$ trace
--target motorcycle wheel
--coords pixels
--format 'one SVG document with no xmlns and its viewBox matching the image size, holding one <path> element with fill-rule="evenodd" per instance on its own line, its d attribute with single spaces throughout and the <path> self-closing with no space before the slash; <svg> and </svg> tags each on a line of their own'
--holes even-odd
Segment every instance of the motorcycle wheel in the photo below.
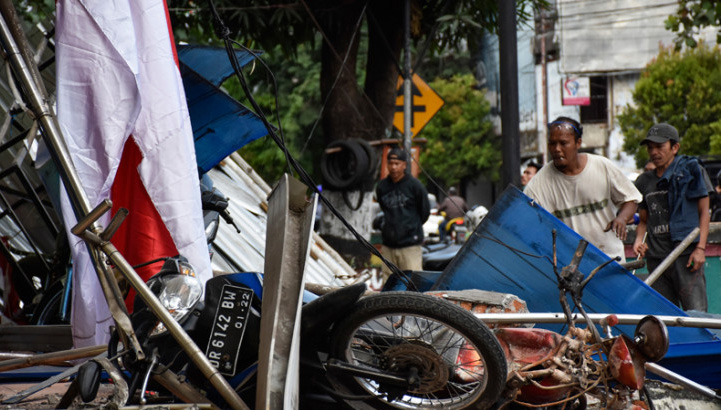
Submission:
<svg viewBox="0 0 721 410">
<path fill-rule="evenodd" d="M 329 381 L 342 395 L 365 396 L 372 400 L 347 400 L 348 405 L 356 409 L 488 409 L 495 403 L 504 387 L 507 375 L 506 360 L 500 344 L 486 325 L 463 308 L 433 296 L 409 292 L 385 292 L 361 299 L 343 322 L 336 326 L 331 337 L 331 353 L 334 358 L 358 366 L 402 376 L 417 372 L 420 382 L 414 386 L 402 388 L 383 385 L 374 380 L 335 373 L 328 375 Z"/>
</svg>

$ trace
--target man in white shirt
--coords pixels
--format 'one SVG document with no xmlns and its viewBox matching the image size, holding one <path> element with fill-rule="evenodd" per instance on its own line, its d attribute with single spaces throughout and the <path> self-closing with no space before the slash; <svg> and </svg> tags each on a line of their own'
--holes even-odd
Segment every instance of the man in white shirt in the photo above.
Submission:
<svg viewBox="0 0 721 410">
<path fill-rule="evenodd" d="M 620 256 L 625 261 L 623 241 L 626 237 L 626 223 L 634 214 L 642 196 L 631 181 L 607 158 L 592 154 L 578 152 L 581 146 L 583 128 L 577 121 L 567 117 L 559 117 L 548 125 L 549 134 L 548 151 L 552 158 L 552 162 L 541 169 L 525 188 L 524 193 L 535 201 L 605 253 L 612 257 Z"/>
</svg>

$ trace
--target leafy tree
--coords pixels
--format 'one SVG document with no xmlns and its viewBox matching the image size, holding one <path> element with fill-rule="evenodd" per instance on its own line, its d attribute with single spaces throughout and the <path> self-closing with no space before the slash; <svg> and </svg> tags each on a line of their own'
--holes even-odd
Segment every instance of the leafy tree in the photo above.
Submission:
<svg viewBox="0 0 721 410">
<path fill-rule="evenodd" d="M 668 122 L 677 128 L 681 137 L 681 149 L 683 153 L 694 155 L 707 154 L 721 154 L 721 96 L 718 92 L 721 87 L 721 52 L 718 47 L 709 47 L 702 43 L 698 47 L 681 52 L 670 49 L 661 49 L 658 57 L 645 68 L 633 92 L 634 105 L 627 105 L 618 120 L 625 138 L 623 150 L 635 156 L 639 168 L 648 160 L 646 150 L 639 146 L 647 131 L 655 122 Z"/>
<path fill-rule="evenodd" d="M 694 48 L 698 45 L 698 37 L 701 29 L 710 26 L 721 27 L 721 1 L 715 0 L 677 0 L 678 6 L 676 14 L 669 16 L 665 22 L 666 28 L 677 33 L 677 36 L 675 40 L 676 48 L 680 50 L 683 45 Z M 717 43 L 721 43 L 721 29 L 717 33 Z"/>
<path fill-rule="evenodd" d="M 424 128 L 421 136 L 429 140 L 421 153 L 421 165 L 433 178 L 441 181 L 447 186 L 456 185 L 464 179 L 475 177 L 480 174 L 488 175 L 490 179 L 497 180 L 499 176 L 498 165 L 501 161 L 501 141 L 493 132 L 493 125 L 489 119 L 490 105 L 484 96 L 484 92 L 474 87 L 476 80 L 471 74 L 453 76 L 449 79 L 436 79 L 429 84 L 446 102 L 443 107 Z"/>
<path fill-rule="evenodd" d="M 300 44 L 320 44 L 320 86 L 321 100 L 326 102 L 322 120 L 325 142 L 351 138 L 378 139 L 390 132 L 395 106 L 395 90 L 403 41 L 403 1 L 353 0 L 339 2 L 335 0 L 215 0 L 217 8 L 236 39 L 248 45 L 270 50 L 278 45 L 287 56 L 296 56 Z M 497 22 L 497 0 L 413 0 L 412 5 L 412 33 L 419 51 L 428 49 L 431 54 L 449 49 L 461 49 L 467 41 L 474 41 L 483 30 L 495 30 Z M 192 27 L 205 26 L 203 33 L 209 33 L 210 16 L 205 2 L 200 3 L 194 0 L 176 0 L 170 5 L 175 27 L 184 29 L 183 33 L 190 33 Z M 529 21 L 526 4 L 547 4 L 542 0 L 525 0 L 517 2 L 519 22 Z M 361 37 L 367 40 L 367 47 L 361 47 Z"/>
<path fill-rule="evenodd" d="M 282 129 L 289 151 L 316 180 L 320 181 L 317 164 L 325 145 L 322 128 L 317 121 L 321 105 L 319 85 L 320 67 L 315 62 L 318 52 L 304 45 L 299 48 L 297 57 L 290 62 L 284 57 L 280 46 L 266 51 L 262 57 L 271 71 L 266 71 L 257 63 L 248 79 L 251 88 L 256 90 L 254 97 L 268 118 Z M 270 138 L 261 138 L 242 148 L 240 152 L 266 181 L 277 181 L 284 172 L 288 172 L 288 167 L 283 153 Z M 229 94 L 250 107 L 237 79 L 233 77 L 223 85 Z M 272 83 L 271 74 L 274 76 L 278 89 L 268 88 L 268 84 Z M 276 95 L 279 101 L 276 108 Z"/>
</svg>

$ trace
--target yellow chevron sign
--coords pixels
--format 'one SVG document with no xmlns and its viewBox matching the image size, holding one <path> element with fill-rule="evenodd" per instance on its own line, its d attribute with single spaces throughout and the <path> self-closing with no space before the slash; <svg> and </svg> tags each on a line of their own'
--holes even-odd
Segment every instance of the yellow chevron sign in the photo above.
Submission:
<svg viewBox="0 0 721 410">
<path fill-rule="evenodd" d="M 443 99 L 426 83 L 415 73 L 412 77 L 411 96 L 411 136 L 416 136 L 420 131 L 444 104 Z M 404 130 L 404 102 L 403 77 L 399 76 L 397 88 L 396 110 L 394 116 L 393 124 L 402 134 Z"/>
</svg>

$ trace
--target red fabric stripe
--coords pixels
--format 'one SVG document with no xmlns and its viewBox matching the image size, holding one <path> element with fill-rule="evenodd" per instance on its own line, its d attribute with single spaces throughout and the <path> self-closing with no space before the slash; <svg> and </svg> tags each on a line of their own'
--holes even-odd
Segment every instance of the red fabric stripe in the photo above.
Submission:
<svg viewBox="0 0 721 410">
<path fill-rule="evenodd" d="M 179 61 L 175 44 L 174 39 L 169 12 L 167 4 L 167 1 L 164 0 L 164 7 L 166 18 L 166 22 L 168 30 L 171 48 L 173 52 L 175 62 L 177 67 L 179 68 Z"/>
<path fill-rule="evenodd" d="M 118 171 L 111 190 L 111 198 L 113 203 L 112 216 L 121 208 L 129 209 L 129 215 L 113 237 L 111 241 L 131 265 L 137 265 L 161 257 L 176 256 L 178 252 L 168 230 L 145 189 L 137 169 L 143 158 L 139 148 L 131 136 L 126 142 L 119 166 Z M 162 261 L 136 270 L 140 277 L 146 281 L 161 268 Z M 132 288 L 126 300 L 126 305 L 131 313 L 135 292 Z"/>
</svg>

